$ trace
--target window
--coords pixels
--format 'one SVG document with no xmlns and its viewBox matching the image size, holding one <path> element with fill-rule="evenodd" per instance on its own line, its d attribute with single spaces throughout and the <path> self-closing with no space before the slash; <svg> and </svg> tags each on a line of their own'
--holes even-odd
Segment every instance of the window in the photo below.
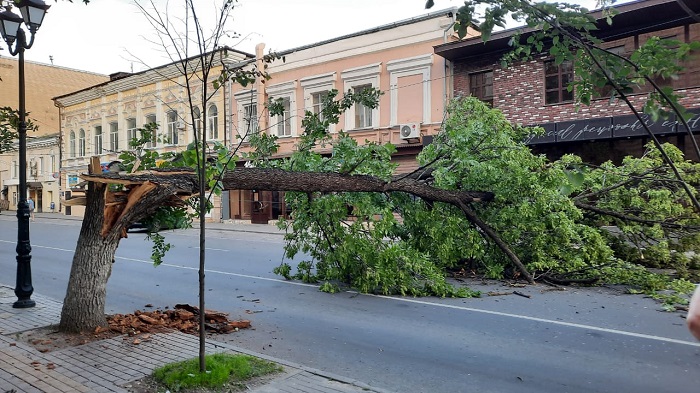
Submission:
<svg viewBox="0 0 700 393">
<path fill-rule="evenodd" d="M 110 125 L 110 151 L 113 152 L 117 152 L 119 149 L 119 144 L 118 123 L 116 122 L 111 122 Z"/>
<path fill-rule="evenodd" d="M 69 142 L 69 156 L 72 158 L 76 157 L 76 136 L 74 131 L 70 131 Z"/>
<path fill-rule="evenodd" d="M 134 139 L 138 139 L 139 137 L 137 133 L 138 133 L 138 131 L 136 125 L 136 119 L 134 118 L 130 118 L 126 120 L 127 136 L 129 147 L 131 147 L 131 143 L 132 143 Z"/>
<path fill-rule="evenodd" d="M 278 115 L 272 116 L 269 122 L 271 133 L 281 137 L 287 137 L 296 135 L 296 121 L 295 117 L 296 111 L 296 98 L 297 81 L 290 81 L 281 83 L 268 87 L 268 93 L 270 97 L 270 101 L 281 105 L 282 109 L 282 113 Z"/>
<path fill-rule="evenodd" d="M 243 130 L 244 140 L 247 140 L 250 135 L 258 132 L 258 126 L 257 106 L 256 102 L 251 104 L 245 104 L 243 107 Z"/>
<path fill-rule="evenodd" d="M 275 116 L 273 122 L 272 126 L 276 129 L 276 135 L 281 137 L 286 136 L 292 136 L 291 127 L 291 102 L 289 97 L 284 97 L 276 100 L 281 100 L 281 104 L 283 108 L 283 113 Z"/>
<path fill-rule="evenodd" d="M 12 178 L 18 178 L 19 176 L 19 168 L 18 161 L 13 161 L 12 166 Z"/>
<path fill-rule="evenodd" d="M 325 108 L 324 101 L 328 95 L 329 92 L 324 90 L 324 91 L 315 92 L 311 94 L 311 105 L 312 109 L 311 111 L 315 114 L 319 115 L 319 120 L 323 121 L 322 111 Z"/>
<path fill-rule="evenodd" d="M 151 137 L 151 142 L 146 143 L 145 146 L 147 148 L 155 148 L 157 140 L 157 133 L 154 129 L 153 135 Z M 157 120 L 155 115 L 147 115 L 146 118 L 146 124 L 150 124 L 153 123 L 157 125 Z"/>
<path fill-rule="evenodd" d="M 38 158 L 37 167 L 37 174 L 39 175 L 43 175 L 45 171 L 45 167 L 44 169 L 45 164 L 45 160 L 43 156 Z"/>
<path fill-rule="evenodd" d="M 573 101 L 573 91 L 568 91 L 568 86 L 573 80 L 573 65 L 571 61 L 564 61 L 561 65 L 557 66 L 554 60 L 544 62 L 545 70 L 545 104 L 553 104 Z"/>
<path fill-rule="evenodd" d="M 208 140 L 215 140 L 219 138 L 218 129 L 218 110 L 216 105 L 211 105 L 208 110 L 207 115 L 208 115 L 207 120 L 207 125 L 208 129 L 207 130 Z"/>
<path fill-rule="evenodd" d="M 201 129 L 201 112 L 199 108 L 194 106 L 193 110 L 194 122 L 194 131 L 196 135 Z"/>
<path fill-rule="evenodd" d="M 97 154 L 102 154 L 103 150 L 103 146 L 102 141 L 103 143 L 102 132 L 102 127 L 100 126 L 95 126 L 94 129 L 94 153 Z"/>
<path fill-rule="evenodd" d="M 380 85 L 380 75 L 382 68 L 381 62 L 369 65 L 341 71 L 341 78 L 343 81 L 343 91 L 358 94 L 370 88 L 378 89 Z M 350 108 L 345 114 L 345 129 L 350 130 L 371 127 L 377 127 L 380 123 L 378 107 L 373 109 L 358 102 Z"/>
<path fill-rule="evenodd" d="M 373 113 L 373 109 L 367 106 L 362 103 L 355 103 L 354 129 L 365 128 L 373 126 L 372 117 Z M 372 88 L 372 85 L 362 85 L 354 87 L 354 93 L 359 94 L 366 90 Z"/>
<path fill-rule="evenodd" d="M 256 90 L 244 90 L 234 94 L 234 98 L 236 102 L 237 110 L 237 118 L 236 125 L 238 137 L 243 141 L 247 141 L 252 134 L 259 132 L 258 117 L 256 94 Z"/>
<path fill-rule="evenodd" d="M 85 131 L 81 128 L 79 132 L 78 143 L 78 156 L 83 158 L 86 154 L 86 150 Z"/>
<path fill-rule="evenodd" d="M 390 108 L 390 126 L 411 122 L 428 124 L 432 123 L 431 97 L 432 91 L 431 72 L 434 54 L 424 54 L 417 56 L 391 60 L 386 63 L 386 69 L 389 73 L 390 84 L 388 93 Z M 378 117 L 373 120 L 375 127 L 379 125 Z M 373 87 L 378 88 L 379 84 L 373 84 Z"/>
<path fill-rule="evenodd" d="M 172 111 L 167 114 L 167 144 L 178 145 L 178 117 L 176 111 Z"/>
<path fill-rule="evenodd" d="M 476 98 L 493 106 L 493 71 L 483 71 L 485 72 L 474 73 L 469 76 L 469 80 L 470 94 Z"/>
<path fill-rule="evenodd" d="M 305 110 L 313 113 L 319 115 L 319 120 L 323 121 L 322 111 L 324 110 L 324 102 L 327 98 L 331 90 L 337 89 L 336 88 L 337 73 L 333 72 L 331 73 L 309 76 L 300 79 L 300 84 L 303 89 L 305 106 Z M 334 127 L 331 123 L 326 131 L 333 132 L 335 131 Z"/>
</svg>

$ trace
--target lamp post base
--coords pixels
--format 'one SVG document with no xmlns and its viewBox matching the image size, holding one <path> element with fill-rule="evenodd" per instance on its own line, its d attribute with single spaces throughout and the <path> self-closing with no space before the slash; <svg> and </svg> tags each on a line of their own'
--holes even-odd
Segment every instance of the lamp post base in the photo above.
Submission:
<svg viewBox="0 0 700 393">
<path fill-rule="evenodd" d="M 30 299 L 20 299 L 13 303 L 13 308 L 31 308 L 35 306 L 36 304 L 34 300 Z"/>
</svg>

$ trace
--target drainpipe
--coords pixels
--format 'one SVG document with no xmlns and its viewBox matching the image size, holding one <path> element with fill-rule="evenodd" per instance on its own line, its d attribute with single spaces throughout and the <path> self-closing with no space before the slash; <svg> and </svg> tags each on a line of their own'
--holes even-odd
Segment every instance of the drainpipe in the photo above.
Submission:
<svg viewBox="0 0 700 393">
<path fill-rule="evenodd" d="M 262 77 L 258 77 L 255 82 L 257 105 L 257 115 L 259 119 L 259 129 L 264 132 L 267 132 L 268 124 L 268 116 L 264 114 L 266 98 L 265 84 Z M 265 43 L 260 43 L 256 45 L 256 65 L 258 72 L 264 72 L 265 70 L 264 55 Z"/>
<path fill-rule="evenodd" d="M 62 120 L 62 111 L 64 108 L 56 101 L 54 101 L 54 105 L 58 108 L 59 112 L 59 124 L 58 147 L 58 185 L 59 191 L 58 208 L 58 212 L 61 213 L 62 209 L 62 205 L 60 196 L 62 191 L 62 162 L 63 142 L 62 135 L 63 137 Z"/>
<path fill-rule="evenodd" d="M 444 68 L 443 89 L 443 111 L 445 111 L 447 107 L 451 94 L 448 93 L 448 74 L 451 83 L 452 82 L 453 74 L 453 67 L 452 62 L 443 57 Z M 453 27 L 456 23 L 456 9 L 455 9 L 448 14 L 452 18 L 452 22 L 443 30 L 443 44 L 446 44 L 448 41 L 448 33 Z"/>
</svg>

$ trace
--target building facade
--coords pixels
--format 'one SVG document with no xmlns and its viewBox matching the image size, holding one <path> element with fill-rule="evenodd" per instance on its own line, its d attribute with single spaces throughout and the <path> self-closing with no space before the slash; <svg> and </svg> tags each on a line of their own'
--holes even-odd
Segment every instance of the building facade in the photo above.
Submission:
<svg viewBox="0 0 700 393">
<path fill-rule="evenodd" d="M 493 34 L 486 44 L 479 38 L 470 38 L 459 42 L 436 46 L 435 53 L 453 63 L 454 96 L 473 95 L 501 110 L 512 123 L 543 126 L 547 135 L 531 138 L 528 142 L 535 152 L 546 153 L 553 159 L 567 153 L 578 153 L 584 160 L 595 163 L 611 160 L 618 163 L 627 155 L 641 155 L 649 138 L 626 104 L 620 100 L 611 101 L 608 94 L 603 93 L 588 106 L 580 106 L 573 102 L 574 93 L 567 91 L 567 83 L 575 77 L 571 64 L 565 63 L 557 67 L 551 58 L 545 55 L 504 68 L 500 67 L 500 58 L 509 49 L 508 42 L 517 30 L 508 30 Z M 686 6 L 674 0 L 643 0 L 616 6 L 619 13 L 614 17 L 612 26 L 607 25 L 599 12 L 593 11 L 593 15 L 599 18 L 598 30 L 593 33 L 603 40 L 605 48 L 622 55 L 631 53 L 652 36 L 667 39 L 671 38 L 685 42 L 700 41 L 700 2 L 685 2 Z M 658 80 L 661 85 L 671 86 L 684 96 L 680 103 L 698 115 L 689 122 L 693 131 L 700 131 L 700 57 L 696 53 L 687 63 L 685 72 L 676 80 Z M 670 142 L 680 147 L 689 159 L 698 160 L 686 131 L 673 118 L 655 122 L 645 116 L 645 122 L 662 142 Z M 650 86 L 640 86 L 629 98 L 640 112 L 650 90 Z"/>
<path fill-rule="evenodd" d="M 52 97 L 102 82 L 109 78 L 104 75 L 33 62 L 25 60 L 25 101 L 28 117 L 37 128 L 27 133 L 27 184 L 28 196 L 35 200 L 36 212 L 58 212 L 60 208 L 61 179 L 58 175 L 61 155 L 59 131 L 60 127 L 59 110 L 55 107 Z M 0 199 L 8 200 L 9 210 L 16 210 L 19 185 L 19 154 L 16 143 L 14 149 L 0 154 L 0 184 L 2 188 Z M 15 58 L 0 57 L 0 106 L 5 107 L 18 108 L 19 92 L 18 62 Z"/>
<path fill-rule="evenodd" d="M 207 140 L 228 144 L 227 100 L 228 84 L 219 89 L 213 89 L 212 82 L 218 77 L 225 66 L 231 67 L 254 56 L 227 48 L 216 51 L 208 80 L 211 96 L 204 109 L 200 102 L 195 102 L 194 112 L 200 115 L 193 123 L 185 78 L 202 74 L 198 71 L 183 76 L 180 63 L 173 63 L 134 74 L 124 73 L 113 74 L 109 81 L 54 98 L 56 105 L 60 110 L 62 150 L 60 177 L 65 185 L 64 196 L 69 199 L 84 195 L 84 183 L 79 179 L 79 175 L 88 172 L 88 164 L 91 156 L 99 156 L 102 163 L 106 165 L 118 159 L 120 152 L 130 149 L 129 142 L 135 138 L 139 138 L 138 129 L 149 123 L 159 124 L 157 137 L 145 146 L 161 153 L 184 151 L 194 140 L 193 127 L 201 127 L 201 122 L 206 121 L 208 131 Z M 200 97 L 203 86 L 202 77 L 190 78 L 189 86 L 193 97 Z M 66 205 L 65 214 L 83 216 L 85 207 Z M 209 214 L 218 219 L 220 215 L 220 203 L 215 200 L 215 209 Z M 191 63 L 196 64 L 198 59 L 193 59 Z"/>
<path fill-rule="evenodd" d="M 391 159 L 398 164 L 398 172 L 405 173 L 417 168 L 416 156 L 441 126 L 446 102 L 452 89 L 446 78 L 446 61 L 433 54 L 433 46 L 453 41 L 454 10 L 445 10 L 278 53 L 285 59 L 272 62 L 266 69 L 272 79 L 246 87 L 232 86 L 232 128 L 239 136 L 231 141 L 243 141 L 239 149 L 245 152 L 249 147 L 244 140 L 251 129 L 277 136 L 279 145 L 278 158 L 290 155 L 303 132 L 302 121 L 305 111 L 320 113 L 323 96 L 335 88 L 340 96 L 347 91 L 357 92 L 370 86 L 383 92 L 376 109 L 357 104 L 340 117 L 338 124 L 330 127 L 329 132 L 334 134 L 343 129 L 359 142 L 393 143 L 398 151 Z M 283 193 L 232 190 L 227 192 L 223 201 L 223 219 L 249 220 L 260 224 L 286 214 Z M 270 117 L 264 104 L 271 100 L 282 100 L 284 114 Z M 265 48 L 262 44 L 257 47 L 256 57 L 260 68 Z"/>
<path fill-rule="evenodd" d="M 336 133 L 341 129 L 351 132 L 358 141 L 390 142 L 399 147 L 394 159 L 399 165 L 399 171 L 406 172 L 416 167 L 416 155 L 438 130 L 443 118 L 445 103 L 451 93 L 451 87 L 445 77 L 445 61 L 433 54 L 433 46 L 453 41 L 453 10 L 446 10 L 277 53 L 284 58 L 267 65 L 266 70 L 271 79 L 243 87 L 228 81 L 215 93 L 207 108 L 196 108 L 208 125 L 209 139 L 215 139 L 240 152 L 251 149 L 246 141 L 248 129 L 278 135 L 280 147 L 278 157 L 290 155 L 303 131 L 301 123 L 305 110 L 319 112 L 322 96 L 333 88 L 341 92 L 372 87 L 384 91 L 377 109 L 356 105 L 329 132 Z M 113 80 L 54 98 L 60 109 L 62 152 L 60 176 L 65 185 L 67 198 L 83 194 L 80 174 L 86 172 L 89 157 L 99 155 L 103 164 L 116 160 L 120 151 L 128 149 L 127 143 L 137 128 L 151 122 L 157 122 L 167 142 L 156 141 L 150 146 L 161 152 L 184 150 L 192 140 L 192 123 L 184 115 L 190 113 L 182 76 L 178 74 L 176 65 L 172 64 L 135 74 L 118 74 Z M 285 214 L 283 193 L 230 190 L 214 201 L 211 220 L 241 219 L 261 223 Z M 255 56 L 228 49 L 228 57 L 211 75 L 216 75 L 223 66 L 263 69 L 264 44 L 259 44 Z M 280 116 L 268 116 L 266 103 L 272 99 L 281 99 L 286 112 Z M 84 207 L 67 205 L 66 214 L 83 215 Z M 407 127 L 401 137 L 401 127 Z"/>
</svg>

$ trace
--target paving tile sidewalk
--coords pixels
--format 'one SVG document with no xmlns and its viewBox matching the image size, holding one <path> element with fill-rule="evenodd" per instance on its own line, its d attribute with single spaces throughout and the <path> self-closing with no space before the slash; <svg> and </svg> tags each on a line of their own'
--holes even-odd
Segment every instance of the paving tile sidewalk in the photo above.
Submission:
<svg viewBox="0 0 700 393">
<path fill-rule="evenodd" d="M 0 283 L 0 391 L 61 393 L 76 392 L 127 392 L 127 385 L 147 375 L 154 369 L 165 364 L 197 356 L 199 345 L 197 337 L 181 333 L 155 334 L 135 346 L 130 338 L 117 337 L 44 353 L 14 339 L 17 333 L 58 323 L 60 316 L 61 302 L 36 294 L 32 296 L 38 305 L 30 309 L 13 309 L 12 304 L 16 299 L 12 288 Z M 266 384 L 250 391 L 259 393 L 294 393 L 309 392 L 318 393 L 387 392 L 347 378 L 304 367 L 213 340 L 207 340 L 206 353 L 226 352 L 247 354 L 274 361 L 283 365 L 286 371 Z"/>
</svg>

